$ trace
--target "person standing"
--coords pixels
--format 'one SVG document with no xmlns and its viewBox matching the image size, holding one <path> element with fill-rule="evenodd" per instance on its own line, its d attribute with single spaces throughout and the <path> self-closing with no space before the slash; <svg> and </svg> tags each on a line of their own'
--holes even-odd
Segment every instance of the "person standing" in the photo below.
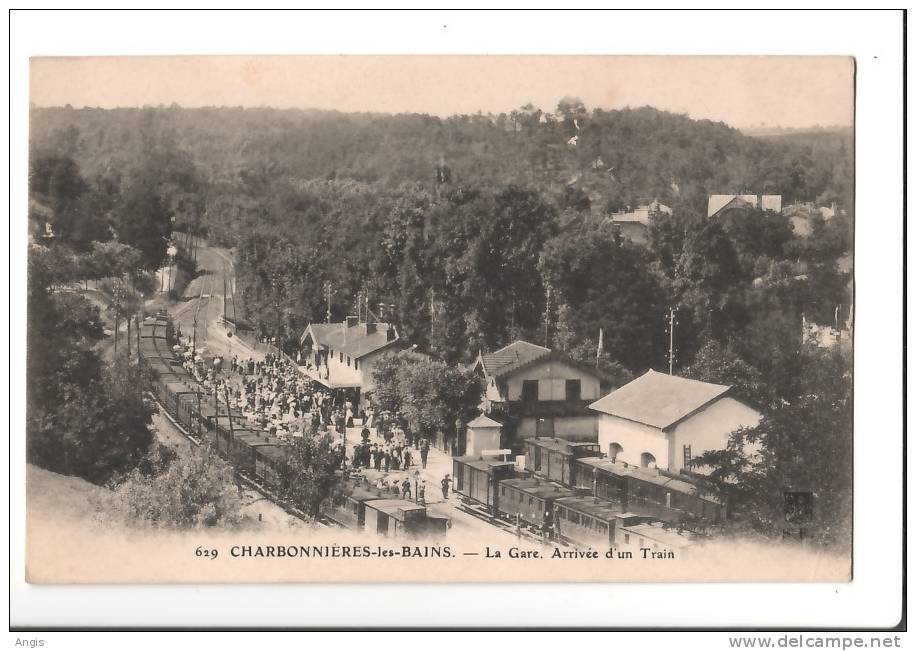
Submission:
<svg viewBox="0 0 916 651">
<path fill-rule="evenodd" d="M 412 497 L 411 483 L 409 478 L 405 477 L 401 485 L 402 491 L 402 496 L 404 500 L 410 500 Z"/>
<path fill-rule="evenodd" d="M 450 477 L 447 473 L 441 481 L 441 488 L 444 501 L 448 499 L 448 494 L 451 481 Z"/>
<path fill-rule="evenodd" d="M 427 464 L 429 452 L 429 443 L 428 439 L 424 438 L 421 443 L 420 450 L 421 461 L 423 470 L 427 468 Z"/>
<path fill-rule="evenodd" d="M 421 480 L 418 484 L 417 489 L 417 503 L 421 505 L 426 505 L 425 496 L 425 481 Z"/>
</svg>

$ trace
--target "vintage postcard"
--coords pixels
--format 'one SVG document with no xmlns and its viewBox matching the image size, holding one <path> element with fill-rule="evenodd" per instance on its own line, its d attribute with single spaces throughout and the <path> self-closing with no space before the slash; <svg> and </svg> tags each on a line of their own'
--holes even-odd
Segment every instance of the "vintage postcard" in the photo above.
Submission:
<svg viewBox="0 0 916 651">
<path fill-rule="evenodd" d="M 224 56 L 33 58 L 30 65 L 26 471 L 27 483 L 26 578 L 30 583 L 347 582 L 846 582 L 853 577 L 854 145 L 855 60 L 849 57 L 463 56 Z"/>
</svg>

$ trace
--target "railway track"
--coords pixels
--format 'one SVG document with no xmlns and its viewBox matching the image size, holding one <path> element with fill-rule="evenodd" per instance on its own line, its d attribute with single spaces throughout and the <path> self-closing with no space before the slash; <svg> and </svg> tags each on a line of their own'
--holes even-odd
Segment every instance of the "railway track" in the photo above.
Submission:
<svg viewBox="0 0 916 651">
<path fill-rule="evenodd" d="M 483 508 L 462 500 L 457 508 L 463 512 L 520 538 L 520 539 L 539 544 L 546 544 L 541 534 L 533 532 L 527 524 L 520 529 L 511 523 L 492 515 Z M 553 544 L 563 546 L 568 546 L 567 542 L 563 539 L 548 541 Z"/>
<path fill-rule="evenodd" d="M 282 509 L 287 513 L 306 523 L 314 523 L 327 528 L 343 528 L 340 523 L 324 515 L 316 519 L 311 518 L 299 509 L 280 497 L 273 491 L 255 478 L 234 467 L 234 475 L 240 483 L 260 494 L 262 498 L 266 499 Z M 159 406 L 160 410 L 181 435 L 185 437 L 192 445 L 199 448 L 203 443 L 200 438 L 188 432 L 185 428 L 170 412 L 153 392 L 148 393 Z"/>
</svg>

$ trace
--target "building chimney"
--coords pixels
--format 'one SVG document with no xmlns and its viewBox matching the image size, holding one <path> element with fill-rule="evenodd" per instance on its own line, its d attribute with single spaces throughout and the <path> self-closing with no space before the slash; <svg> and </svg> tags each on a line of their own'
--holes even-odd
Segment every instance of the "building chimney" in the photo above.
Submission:
<svg viewBox="0 0 916 651">
<path fill-rule="evenodd" d="M 348 329 L 356 325 L 358 325 L 359 319 L 357 316 L 347 316 L 346 319 L 346 326 Z"/>
<path fill-rule="evenodd" d="M 371 335 L 375 333 L 377 328 L 377 326 L 375 322 L 367 322 L 366 325 L 366 336 Z"/>
</svg>

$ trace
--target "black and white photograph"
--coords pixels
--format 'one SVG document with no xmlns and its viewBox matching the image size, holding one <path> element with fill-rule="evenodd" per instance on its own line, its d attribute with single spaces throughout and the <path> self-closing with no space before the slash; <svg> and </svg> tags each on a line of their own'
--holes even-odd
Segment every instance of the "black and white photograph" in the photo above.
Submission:
<svg viewBox="0 0 916 651">
<path fill-rule="evenodd" d="M 28 66 L 27 213 L 10 217 L 28 225 L 19 246 L 26 292 L 24 351 L 24 430 L 9 432 L 24 441 L 24 472 L 24 576 L 31 586 L 90 584 L 811 583 L 852 584 L 857 527 L 883 527 L 859 507 L 856 447 L 872 443 L 853 398 L 858 366 L 857 237 L 864 224 L 880 224 L 857 193 L 857 58 L 849 52 L 813 55 L 582 54 L 186 54 L 31 56 Z M 887 472 L 899 475 L 899 450 L 887 449 Z"/>
</svg>

